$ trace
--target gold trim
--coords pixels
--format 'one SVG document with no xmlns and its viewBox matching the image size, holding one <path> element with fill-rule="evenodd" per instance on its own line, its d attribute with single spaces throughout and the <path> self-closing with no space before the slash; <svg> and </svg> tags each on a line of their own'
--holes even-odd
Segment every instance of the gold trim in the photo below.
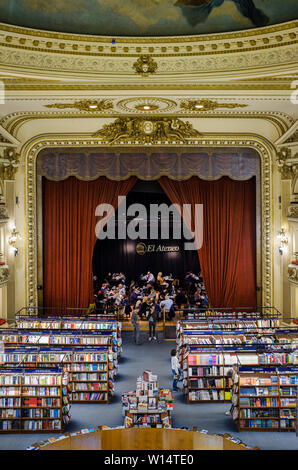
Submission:
<svg viewBox="0 0 298 470">
<path fill-rule="evenodd" d="M 36 189 L 36 160 L 39 153 L 43 148 L 56 147 L 70 148 L 77 147 L 94 147 L 98 149 L 102 147 L 102 141 L 89 136 L 67 135 L 58 136 L 48 135 L 41 135 L 30 140 L 22 147 L 21 154 L 24 158 L 25 166 L 25 203 L 26 237 L 25 243 L 26 257 L 25 275 L 26 279 L 26 303 L 38 306 L 37 283 L 37 249 L 36 222 L 37 212 Z M 259 153 L 261 162 L 262 219 L 262 305 L 269 307 L 273 305 L 272 262 L 273 258 L 272 229 L 272 175 L 271 168 L 275 151 L 271 143 L 259 136 L 251 135 L 215 135 L 187 139 L 186 146 L 217 147 L 249 147 L 255 149 Z M 170 149 L 171 145 L 162 144 L 158 146 Z M 134 149 L 139 147 L 131 144 L 130 148 Z"/>
<path fill-rule="evenodd" d="M 95 100 L 93 99 L 84 99 L 82 100 L 76 101 L 73 103 L 56 103 L 52 104 L 44 105 L 46 108 L 67 109 L 73 108 L 82 111 L 92 112 L 92 113 L 101 111 L 105 111 L 113 108 L 113 103 L 108 99 Z"/>
<path fill-rule="evenodd" d="M 273 33 L 287 30 L 293 28 L 298 27 L 298 20 L 294 20 L 275 25 L 258 28 L 253 28 L 250 30 L 213 34 L 207 35 L 209 34 L 182 36 L 163 36 L 155 37 L 149 36 L 140 38 L 139 37 L 112 36 L 116 43 L 125 44 L 125 43 L 142 44 L 184 42 L 203 41 L 207 41 L 212 40 L 216 41 L 220 39 L 235 39 Z M 55 39 L 60 39 L 93 42 L 98 42 L 111 43 L 112 37 L 108 36 L 86 35 L 39 30 L 0 23 L 0 30 L 18 34 Z"/>
<path fill-rule="evenodd" d="M 99 137 L 105 141 L 109 145 L 114 145 L 117 143 L 126 143 L 145 144 L 150 145 L 164 143 L 185 143 L 187 138 L 199 136 L 199 132 L 195 130 L 189 121 L 184 122 L 180 119 L 176 118 L 162 117 L 141 117 L 120 117 L 110 124 L 104 124 L 101 129 L 94 133 L 94 137 Z"/>
<path fill-rule="evenodd" d="M 201 113 L 203 111 L 211 111 L 215 110 L 219 108 L 227 108 L 231 109 L 238 108 L 243 108 L 248 106 L 247 104 L 231 103 L 218 103 L 218 101 L 204 98 L 200 99 L 185 99 L 180 102 L 180 108 L 187 111 L 192 111 Z"/>
<path fill-rule="evenodd" d="M 267 114 L 262 112 L 249 111 L 225 113 L 219 112 L 211 114 L 207 112 L 202 112 L 199 117 L 196 114 L 184 113 L 179 110 L 174 112 L 176 117 L 183 118 L 224 118 L 233 119 L 231 118 L 248 119 L 262 119 L 267 121 L 274 125 L 278 131 L 282 135 L 288 130 L 290 125 L 294 122 L 291 116 L 289 116 L 282 112 L 272 112 Z M 56 119 L 89 118 L 90 120 L 91 115 L 75 113 L 67 113 L 57 112 L 47 113 L 36 111 L 29 114 L 25 112 L 12 113 L 4 117 L 0 122 L 3 125 L 5 121 L 5 127 L 11 134 L 16 135 L 21 125 L 31 120 L 46 119 Z M 118 115 L 114 112 L 110 114 L 100 114 L 92 113 L 92 118 L 110 118 L 114 119 L 123 115 L 120 111 Z M 166 113 L 161 116 L 167 118 L 167 117 L 172 118 L 172 115 Z M 129 117 L 138 117 L 141 115 L 131 113 Z M 6 122 L 11 118 L 10 122 Z M 127 111 L 125 115 L 127 117 Z"/>
</svg>

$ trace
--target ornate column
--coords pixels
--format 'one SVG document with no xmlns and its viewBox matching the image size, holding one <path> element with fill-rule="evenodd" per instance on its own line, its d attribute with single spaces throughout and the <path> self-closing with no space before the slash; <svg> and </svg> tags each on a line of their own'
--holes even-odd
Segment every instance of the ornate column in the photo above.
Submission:
<svg viewBox="0 0 298 470">
<path fill-rule="evenodd" d="M 0 148 L 0 317 L 6 318 L 14 313 L 14 298 L 15 294 L 14 275 L 14 256 L 10 253 L 8 245 L 9 232 L 8 225 L 8 221 L 14 221 L 14 208 L 15 204 L 14 191 L 14 181 L 16 172 L 18 168 L 19 158 L 12 147 L 6 148 Z"/>
<path fill-rule="evenodd" d="M 287 280 L 288 284 L 287 292 L 284 292 L 284 302 L 288 303 L 289 316 L 294 317 L 298 317 L 298 140 L 297 130 L 294 128 L 292 135 L 288 136 L 286 140 L 281 146 L 278 156 L 278 167 L 281 174 L 282 181 L 287 181 L 289 189 L 289 201 L 287 213 L 287 218 L 285 230 L 288 238 L 288 255 L 286 271 L 284 276 Z M 285 294 L 289 294 L 289 298 L 285 300 Z"/>
</svg>

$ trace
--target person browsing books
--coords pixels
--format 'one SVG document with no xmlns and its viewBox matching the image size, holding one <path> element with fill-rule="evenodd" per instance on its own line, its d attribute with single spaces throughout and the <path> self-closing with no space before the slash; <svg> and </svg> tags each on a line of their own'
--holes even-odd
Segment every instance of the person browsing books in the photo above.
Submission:
<svg viewBox="0 0 298 470">
<path fill-rule="evenodd" d="M 179 387 L 177 386 L 179 378 L 180 372 L 180 368 L 178 359 L 176 354 L 176 350 L 172 348 L 171 353 L 171 364 L 173 379 L 173 383 L 172 385 L 173 391 L 178 391 L 179 389 Z"/>
</svg>

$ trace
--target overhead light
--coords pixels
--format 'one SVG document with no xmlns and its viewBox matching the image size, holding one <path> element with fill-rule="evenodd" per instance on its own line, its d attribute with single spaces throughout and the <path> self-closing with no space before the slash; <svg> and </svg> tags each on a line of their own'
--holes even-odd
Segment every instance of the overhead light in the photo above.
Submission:
<svg viewBox="0 0 298 470">
<path fill-rule="evenodd" d="M 143 109 L 144 107 L 144 110 L 149 110 L 152 108 L 148 105 L 144 105 Z"/>
<path fill-rule="evenodd" d="M 95 104 L 93 105 L 89 105 L 89 109 L 96 109 L 99 107 Z"/>
<path fill-rule="evenodd" d="M 204 108 L 204 105 L 200 104 L 196 104 L 195 107 L 196 109 L 200 109 Z"/>
</svg>

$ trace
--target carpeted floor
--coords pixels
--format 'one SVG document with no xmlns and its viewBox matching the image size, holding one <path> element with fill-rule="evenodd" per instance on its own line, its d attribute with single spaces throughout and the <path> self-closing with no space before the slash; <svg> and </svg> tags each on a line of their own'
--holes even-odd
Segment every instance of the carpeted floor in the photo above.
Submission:
<svg viewBox="0 0 298 470">
<path fill-rule="evenodd" d="M 110 405 L 72 405 L 71 413 L 72 419 L 65 431 L 69 432 L 101 425 L 118 426 L 123 424 L 121 401 L 121 394 L 126 391 L 135 390 L 136 379 L 144 370 L 149 369 L 158 375 L 160 387 L 171 387 L 172 381 L 170 363 L 170 350 L 175 347 L 175 341 L 164 341 L 160 332 L 158 341 L 148 342 L 147 333 L 142 333 L 143 345 L 137 346 L 132 343 L 132 333 L 123 331 L 123 355 L 119 364 L 119 373 L 115 386 L 115 395 Z M 238 433 L 233 421 L 230 417 L 224 414 L 229 408 L 229 404 L 199 404 L 189 405 L 184 402 L 181 392 L 175 392 L 175 398 L 173 414 L 173 426 L 185 426 L 190 428 L 197 426 L 199 430 L 205 429 L 212 433 L 223 433 L 227 432 L 250 445 L 255 445 L 264 450 L 298 450 L 298 438 L 294 433 L 260 432 Z M 0 450 L 8 450 L 25 449 L 34 442 L 39 442 L 56 434 L 33 434 L 6 434 L 0 435 Z"/>
</svg>

